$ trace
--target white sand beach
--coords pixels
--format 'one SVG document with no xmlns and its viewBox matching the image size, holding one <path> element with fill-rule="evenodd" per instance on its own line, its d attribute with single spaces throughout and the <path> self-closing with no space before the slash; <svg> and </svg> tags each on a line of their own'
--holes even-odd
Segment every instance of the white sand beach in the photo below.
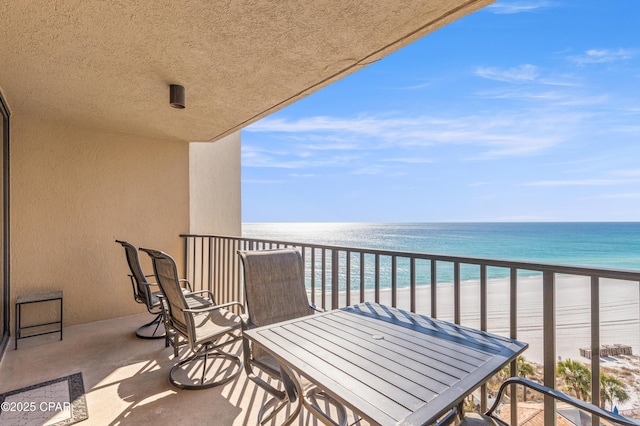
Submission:
<svg viewBox="0 0 640 426">
<path fill-rule="evenodd" d="M 589 277 L 565 276 L 556 276 L 556 356 L 560 359 L 570 358 L 588 363 L 587 358 L 581 358 L 579 348 L 591 346 L 590 303 L 590 281 Z M 634 354 L 640 354 L 640 296 L 639 283 L 634 282 L 602 279 L 600 283 L 600 335 L 601 345 L 616 344 L 631 346 Z M 523 356 L 532 362 L 543 363 L 543 350 L 542 277 L 518 278 L 517 309 L 518 339 L 530 344 Z M 495 279 L 488 281 L 488 331 L 509 337 L 509 279 Z M 461 325 L 480 328 L 480 298 L 479 281 L 461 283 Z M 453 321 L 453 284 L 438 284 L 437 301 L 437 318 Z M 430 315 L 431 299 L 429 285 L 416 288 L 416 303 L 418 312 Z M 407 310 L 410 306 L 410 289 L 404 288 L 397 291 L 397 306 Z M 391 289 L 380 289 L 380 303 L 391 305 Z M 360 299 L 359 291 L 351 293 L 351 303 L 357 303 Z M 373 301 L 374 295 L 372 290 L 366 290 L 366 300 Z M 341 306 L 346 305 L 346 295 L 343 291 L 341 295 Z M 326 306 L 330 306 L 328 299 Z"/>
</svg>

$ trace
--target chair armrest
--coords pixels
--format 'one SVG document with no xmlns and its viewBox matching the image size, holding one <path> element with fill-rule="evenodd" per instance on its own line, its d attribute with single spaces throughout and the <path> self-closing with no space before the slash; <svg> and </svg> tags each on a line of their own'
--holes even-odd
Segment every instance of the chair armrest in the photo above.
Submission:
<svg viewBox="0 0 640 426">
<path fill-rule="evenodd" d="M 487 411 L 486 415 L 493 417 L 493 413 L 497 408 L 507 387 L 512 384 L 519 384 L 551 397 L 555 399 L 569 404 L 575 407 L 607 420 L 623 425 L 630 426 L 640 426 L 640 421 L 636 421 L 614 413 L 605 410 L 597 406 L 570 396 L 557 390 L 520 377 L 513 377 L 504 381 L 500 388 L 495 401 L 491 408 Z"/>
<path fill-rule="evenodd" d="M 181 283 L 185 284 L 185 288 L 189 290 L 189 292 L 192 292 L 192 288 L 190 282 L 188 280 L 184 279 L 179 279 L 179 283 Z"/>
<path fill-rule="evenodd" d="M 214 300 L 214 296 L 212 292 L 208 290 L 200 290 L 198 291 L 190 291 L 185 294 L 186 295 L 206 294 L 207 294 L 213 303 Z"/>
<path fill-rule="evenodd" d="M 233 301 L 235 302 L 231 302 L 218 305 L 215 305 L 203 308 L 193 309 L 183 309 L 182 312 L 189 313 L 200 313 L 212 311 L 226 308 L 230 306 L 239 306 L 242 313 L 244 313 L 244 307 L 241 303 L 237 302 Z"/>
</svg>

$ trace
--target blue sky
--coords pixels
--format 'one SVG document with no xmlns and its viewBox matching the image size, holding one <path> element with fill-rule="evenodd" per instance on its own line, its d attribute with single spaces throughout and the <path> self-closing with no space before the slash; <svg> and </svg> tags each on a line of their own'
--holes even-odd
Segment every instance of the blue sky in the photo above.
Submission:
<svg viewBox="0 0 640 426">
<path fill-rule="evenodd" d="M 306 98 L 242 130 L 242 198 L 243 222 L 436 222 L 463 221 L 640 221 L 640 0 L 498 1 L 493 5 L 457 21 Z"/>
</svg>

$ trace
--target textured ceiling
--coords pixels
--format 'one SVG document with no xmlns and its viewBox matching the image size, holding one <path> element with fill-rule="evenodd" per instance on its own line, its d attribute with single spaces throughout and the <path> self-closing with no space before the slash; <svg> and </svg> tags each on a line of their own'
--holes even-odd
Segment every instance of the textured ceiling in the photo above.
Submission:
<svg viewBox="0 0 640 426">
<path fill-rule="evenodd" d="M 351 73 L 448 23 L 489 4 L 494 0 L 326 0 L 302 1 L 231 0 L 223 1 L 201 0 L 128 1 L 117 0 L 12 0 L 0 2 L 0 87 L 14 115 L 31 115 L 78 125 L 157 137 L 194 141 L 215 140 L 279 109 Z M 169 107 L 169 84 L 180 84 L 186 87 L 186 110 L 177 110 Z"/>
</svg>

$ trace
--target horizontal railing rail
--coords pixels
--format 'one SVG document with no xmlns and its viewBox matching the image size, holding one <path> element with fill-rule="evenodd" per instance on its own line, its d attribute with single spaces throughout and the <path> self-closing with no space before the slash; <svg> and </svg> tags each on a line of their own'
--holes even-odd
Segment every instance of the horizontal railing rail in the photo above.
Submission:
<svg viewBox="0 0 640 426">
<path fill-rule="evenodd" d="M 640 271 L 601 268 L 427 253 L 390 250 L 216 235 L 184 234 L 185 248 L 185 274 L 196 288 L 211 290 L 223 302 L 234 300 L 243 301 L 241 269 L 237 250 L 260 250 L 293 247 L 301 251 L 304 260 L 306 282 L 312 303 L 333 309 L 359 302 L 370 301 L 378 303 L 383 302 L 397 308 L 401 298 L 398 294 L 408 292 L 408 306 L 403 308 L 437 317 L 442 304 L 438 295 L 441 284 L 451 284 L 453 288 L 452 298 L 453 310 L 452 320 L 459 325 L 466 310 L 462 306 L 462 284 L 467 281 L 479 282 L 479 328 L 487 332 L 489 316 L 489 285 L 497 269 L 509 282 L 508 337 L 518 339 L 518 288 L 522 277 L 534 275 L 541 278 L 542 294 L 542 331 L 544 386 L 556 388 L 556 278 L 563 275 L 588 277 L 590 289 L 590 353 L 600 353 L 600 285 L 602 279 L 634 282 L 637 287 L 634 297 L 640 298 Z M 599 406 L 600 384 L 600 357 L 593 357 L 591 364 L 592 402 Z M 555 408 L 553 399 L 548 397 L 545 401 L 545 424 L 555 424 Z M 487 411 L 487 389 L 484 385 L 481 389 L 481 410 Z M 512 397 L 512 424 L 517 421 L 517 399 Z M 510 364 L 510 375 L 516 375 L 517 366 L 515 361 Z"/>
</svg>

